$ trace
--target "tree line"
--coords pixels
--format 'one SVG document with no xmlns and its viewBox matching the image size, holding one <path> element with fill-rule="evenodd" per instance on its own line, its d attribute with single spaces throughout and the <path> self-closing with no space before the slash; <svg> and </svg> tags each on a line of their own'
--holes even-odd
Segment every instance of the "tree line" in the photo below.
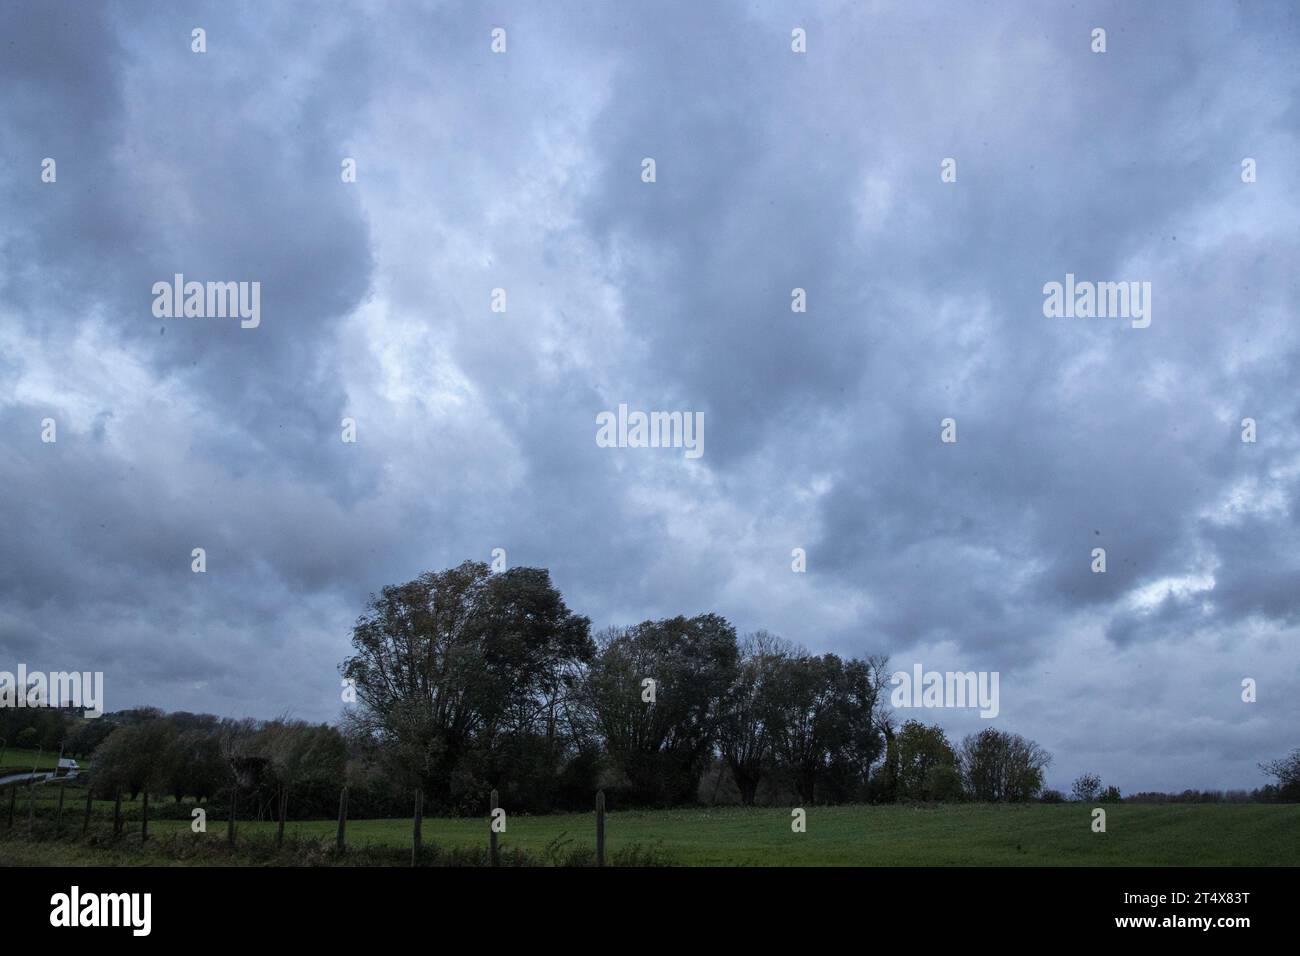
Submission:
<svg viewBox="0 0 1300 956">
<path fill-rule="evenodd" d="M 65 741 L 65 753 L 91 757 L 90 784 L 98 797 L 109 798 L 119 791 L 131 801 L 147 790 L 153 797 L 172 797 L 177 805 L 185 799 L 225 810 L 236 799 L 245 818 L 276 819 L 280 797 L 288 793 L 293 797 L 290 816 L 302 818 L 326 815 L 337 802 L 340 784 L 346 779 L 349 744 L 337 727 L 282 718 L 268 721 L 239 720 L 182 712 L 166 714 L 154 707 L 112 713 L 84 723 Z"/>
<path fill-rule="evenodd" d="M 741 804 L 797 801 L 802 804 L 961 799 L 1023 802 L 1039 795 L 1050 756 L 1032 740 L 991 728 L 951 746 L 942 729 L 910 721 L 898 727 L 888 705 L 889 660 L 880 654 L 857 659 L 815 654 L 764 631 L 740 637 L 730 622 L 715 614 L 667 618 L 590 634 L 590 621 L 568 609 L 545 569 L 519 568 L 493 574 L 485 563 L 467 562 L 384 590 L 372 597 L 353 630 L 352 652 L 340 668 L 356 704 L 348 712 L 348 734 L 391 781 L 422 789 L 433 806 L 448 812 L 479 812 L 491 788 L 513 807 L 531 812 L 589 807 L 594 789 L 623 806 L 673 806 L 731 795 Z"/>
<path fill-rule="evenodd" d="M 765 631 L 742 636 L 717 614 L 674 617 L 591 633 L 590 620 L 569 610 L 545 569 L 520 568 L 494 573 L 482 562 L 467 562 L 373 594 L 351 632 L 352 652 L 341 665 L 347 707 L 339 727 L 282 719 L 258 722 L 140 708 L 65 727 L 61 716 L 36 716 L 43 744 L 59 728 L 68 754 L 93 755 L 93 786 L 106 796 L 120 788 L 132 799 L 141 792 L 241 806 L 241 815 L 272 817 L 286 793 L 291 817 L 330 815 L 346 782 L 354 816 L 409 813 L 412 789 L 421 789 L 428 813 L 481 813 L 493 788 L 516 813 L 590 809 L 593 791 L 603 789 L 611 806 L 667 807 L 695 803 L 810 805 L 852 802 L 1064 800 L 1062 793 L 1043 789 L 1051 755 L 1030 739 L 991 727 L 952 742 L 941 727 L 898 718 L 888 707 L 888 658 L 817 655 Z M 1280 782 L 1252 799 L 1300 800 L 1300 758 L 1261 765 Z M 1074 800 L 1120 800 L 1118 789 L 1087 773 L 1074 782 Z"/>
</svg>

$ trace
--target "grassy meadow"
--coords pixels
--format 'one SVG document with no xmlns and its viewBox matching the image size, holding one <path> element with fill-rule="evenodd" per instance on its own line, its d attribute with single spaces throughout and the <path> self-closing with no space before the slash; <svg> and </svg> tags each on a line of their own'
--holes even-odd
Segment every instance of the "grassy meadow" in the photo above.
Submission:
<svg viewBox="0 0 1300 956">
<path fill-rule="evenodd" d="M 12 773 L 31 772 L 34 767 L 37 771 L 54 769 L 57 765 L 58 754 L 52 751 L 44 752 L 18 749 L 9 745 L 0 756 L 0 776 Z"/>
<path fill-rule="evenodd" d="M 808 813 L 806 833 L 792 833 L 789 808 L 711 808 L 610 812 L 606 821 L 607 853 L 649 851 L 659 862 L 689 866 L 1221 866 L 1300 865 L 1300 806 L 1244 804 L 1108 804 L 1106 834 L 1091 832 L 1091 805 L 1070 804 L 813 807 Z M 74 788 L 67 793 L 62 835 L 52 836 L 53 788 L 37 801 L 37 839 L 26 837 L 27 796 L 20 791 L 13 831 L 5 829 L 7 794 L 0 802 L 0 864 L 169 864 L 180 842 L 198 851 L 182 862 L 201 865 L 291 862 L 263 856 L 256 861 L 226 854 L 226 822 L 209 818 L 207 834 L 191 834 L 189 819 L 150 819 L 151 842 L 141 845 L 139 835 L 140 802 L 124 803 L 125 831 L 120 841 L 110 839 L 112 802 L 95 800 L 90 837 L 80 837 L 85 792 Z M 551 860 L 594 845 L 594 813 L 508 817 L 500 847 Z M 349 820 L 346 841 L 360 862 L 398 862 L 411 845 L 411 820 Z M 425 845 L 470 851 L 487 847 L 487 819 L 426 818 L 422 827 Z M 288 821 L 285 836 L 297 846 L 333 846 L 335 820 Z M 274 822 L 239 822 L 239 841 L 268 846 L 275 832 Z M 316 857 L 311 862 L 340 862 Z"/>
</svg>

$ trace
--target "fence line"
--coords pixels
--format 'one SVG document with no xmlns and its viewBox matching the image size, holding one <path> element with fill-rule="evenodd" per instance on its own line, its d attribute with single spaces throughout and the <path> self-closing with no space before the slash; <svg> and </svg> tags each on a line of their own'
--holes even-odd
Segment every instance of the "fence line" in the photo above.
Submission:
<svg viewBox="0 0 1300 956">
<path fill-rule="evenodd" d="M 413 792 L 411 867 L 419 866 L 423 857 L 424 791 L 417 787 Z M 501 866 L 501 844 L 497 822 L 499 810 L 504 814 L 498 790 L 492 789 L 489 799 L 489 832 L 488 848 L 489 864 L 495 868 Z M 595 863 L 603 868 L 607 863 L 606 824 L 606 796 L 601 789 L 595 796 Z M 340 790 L 335 846 L 339 853 L 346 852 L 346 835 L 349 806 L 349 788 L 345 784 Z M 112 832 L 114 839 L 120 839 L 125 829 L 122 786 L 114 787 L 112 799 Z M 288 788 L 280 788 L 276 794 L 277 824 L 275 840 L 277 847 L 282 846 L 287 820 Z M 232 850 L 237 844 L 238 789 L 232 787 L 227 825 L 227 841 Z M 151 793 L 148 788 L 141 788 L 142 800 L 140 807 L 140 835 L 142 843 L 149 840 Z M 95 801 L 94 787 L 84 780 L 86 792 L 84 809 L 80 833 L 83 838 L 88 834 Z M 54 811 L 54 831 L 61 834 L 66 795 L 66 785 L 57 785 L 58 795 Z M 33 782 L 24 784 L 28 794 L 28 835 L 34 833 L 36 787 Z M 4 788 L 9 790 L 7 824 L 9 831 L 14 828 L 19 783 Z"/>
</svg>

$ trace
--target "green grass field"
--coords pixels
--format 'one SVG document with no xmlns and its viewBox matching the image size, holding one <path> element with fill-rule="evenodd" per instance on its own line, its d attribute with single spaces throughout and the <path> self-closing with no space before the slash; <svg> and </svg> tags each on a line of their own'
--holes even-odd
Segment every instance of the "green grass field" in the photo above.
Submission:
<svg viewBox="0 0 1300 956">
<path fill-rule="evenodd" d="M 4 773 L 31 772 L 34 766 L 37 770 L 53 769 L 57 766 L 58 754 L 52 751 L 40 753 L 33 750 L 23 750 L 8 746 L 0 757 L 0 771 Z"/>
<path fill-rule="evenodd" d="M 615 812 L 606 816 L 608 853 L 636 844 L 677 865 L 992 866 L 1223 866 L 1300 865 L 1300 805 L 1109 805 L 1106 834 L 1092 833 L 1090 804 L 1018 806 L 958 805 L 918 808 L 897 806 L 813 808 L 807 815 L 807 833 L 791 833 L 789 809 L 697 809 Z M 168 863 L 153 844 L 139 845 L 139 803 L 126 807 L 127 833 L 118 848 L 84 845 L 78 837 L 84 797 L 76 789 L 68 793 L 64 839 L 29 842 L 23 839 L 26 806 L 21 796 L 14 833 L 7 834 L 0 816 L 0 863 Z M 500 844 L 540 853 L 557 842 L 594 847 L 594 814 L 509 817 Z M 429 818 L 424 821 L 424 841 L 446 847 L 486 846 L 487 820 Z M 349 847 L 410 847 L 410 820 L 358 820 L 347 823 Z M 333 841 L 335 820 L 288 823 L 288 837 Z M 189 821 L 153 819 L 150 832 L 160 838 L 189 833 Z M 240 822 L 240 838 L 270 838 L 274 823 Z M 213 818 L 201 840 L 224 842 L 225 823 Z M 112 805 L 96 801 L 94 826 L 102 829 Z M 52 818 L 50 802 L 41 800 L 37 813 Z"/>
</svg>

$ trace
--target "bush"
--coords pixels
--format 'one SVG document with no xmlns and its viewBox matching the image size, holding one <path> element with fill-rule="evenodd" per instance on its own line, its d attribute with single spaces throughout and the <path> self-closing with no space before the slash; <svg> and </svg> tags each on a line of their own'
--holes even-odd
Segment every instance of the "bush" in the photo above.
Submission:
<svg viewBox="0 0 1300 956">
<path fill-rule="evenodd" d="M 1074 800 L 1082 802 L 1094 802 L 1102 792 L 1102 782 L 1098 774 L 1086 773 L 1077 777 L 1072 786 L 1072 795 Z"/>
</svg>

